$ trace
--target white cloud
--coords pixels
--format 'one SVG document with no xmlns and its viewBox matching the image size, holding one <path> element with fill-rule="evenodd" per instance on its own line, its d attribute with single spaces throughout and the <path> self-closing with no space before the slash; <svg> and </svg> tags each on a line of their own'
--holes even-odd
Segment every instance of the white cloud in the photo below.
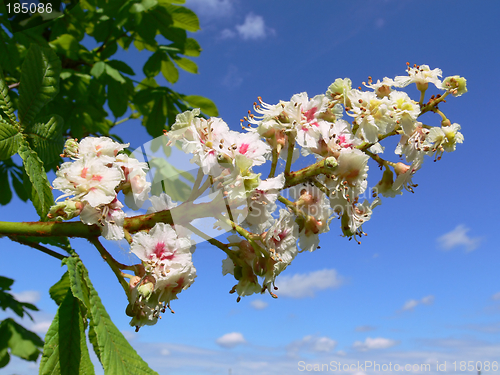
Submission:
<svg viewBox="0 0 500 375">
<path fill-rule="evenodd" d="M 222 80 L 222 85 L 223 85 L 230 89 L 234 89 L 240 86 L 243 81 L 242 75 L 241 74 L 238 68 L 234 65 L 230 65 L 227 70 L 226 74 Z M 216 234 L 219 235 L 221 234 Z"/>
<path fill-rule="evenodd" d="M 467 252 L 473 251 L 478 248 L 482 239 L 478 237 L 473 238 L 467 235 L 467 232 L 469 232 L 470 228 L 468 228 L 464 225 L 460 224 L 453 230 L 443 235 L 437 239 L 440 248 L 444 250 L 451 250 L 457 247 L 464 247 Z"/>
<path fill-rule="evenodd" d="M 358 341 L 354 342 L 353 348 L 362 351 L 366 351 L 376 349 L 386 349 L 394 346 L 399 344 L 399 341 L 394 340 L 380 337 L 376 338 L 367 337 L 364 342 Z"/>
<path fill-rule="evenodd" d="M 186 0 L 185 6 L 191 9 L 197 13 L 201 17 L 218 18 L 228 16 L 232 14 L 234 10 L 234 0 Z"/>
<path fill-rule="evenodd" d="M 28 328 L 30 329 L 30 330 L 40 335 L 40 336 L 44 336 L 48 330 L 52 322 L 53 321 L 39 321 Z"/>
<path fill-rule="evenodd" d="M 239 34 L 242 38 L 246 40 L 255 39 L 260 39 L 265 37 L 267 33 L 266 34 L 266 29 L 263 17 L 251 13 L 246 16 L 244 23 L 241 25 L 237 25 L 236 28 Z"/>
<path fill-rule="evenodd" d="M 228 333 L 222 336 L 216 340 L 216 343 L 220 346 L 226 348 L 232 348 L 240 344 L 242 344 L 246 343 L 246 341 L 241 333 L 237 332 L 231 332 L 233 333 Z"/>
<path fill-rule="evenodd" d="M 259 310 L 265 309 L 268 305 L 268 303 L 264 301 L 260 300 L 257 299 L 250 302 L 251 306 L 256 309 Z"/>
<path fill-rule="evenodd" d="M 372 326 L 366 325 L 362 325 L 364 326 L 357 326 L 355 329 L 356 332 L 365 332 L 375 330 L 376 328 Z"/>
<path fill-rule="evenodd" d="M 221 31 L 220 36 L 221 39 L 230 39 L 235 37 L 236 35 L 236 33 L 235 32 L 231 30 L 226 28 Z"/>
<path fill-rule="evenodd" d="M 498 292 L 494 294 L 491 298 L 494 300 L 500 300 L 500 292 Z"/>
<path fill-rule="evenodd" d="M 424 297 L 420 300 L 411 299 L 406 302 L 401 309 L 401 311 L 411 311 L 417 306 L 420 304 L 429 305 L 433 304 L 435 298 L 433 295 L 429 295 Z"/>
<path fill-rule="evenodd" d="M 292 276 L 285 276 L 277 278 L 276 283 L 278 287 L 277 295 L 279 296 L 295 298 L 314 297 L 316 291 L 321 290 L 337 288 L 343 283 L 343 278 L 339 276 L 336 270 L 332 269 L 323 270 L 311 272 L 307 274 L 296 274 Z"/>
<path fill-rule="evenodd" d="M 24 302 L 34 304 L 40 300 L 40 294 L 38 291 L 28 290 L 29 291 L 25 291 L 18 293 L 12 293 L 15 299 L 21 302 Z"/>
<path fill-rule="evenodd" d="M 287 348 L 288 353 L 291 355 L 297 355 L 299 351 L 306 351 L 318 353 L 329 353 L 333 351 L 337 345 L 337 341 L 331 339 L 327 337 L 319 337 L 312 335 L 307 335 L 300 340 L 292 342 Z"/>
</svg>

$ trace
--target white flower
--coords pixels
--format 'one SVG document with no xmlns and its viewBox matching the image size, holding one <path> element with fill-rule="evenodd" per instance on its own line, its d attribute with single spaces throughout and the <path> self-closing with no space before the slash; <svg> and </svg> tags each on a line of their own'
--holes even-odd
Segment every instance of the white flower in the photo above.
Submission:
<svg viewBox="0 0 500 375">
<path fill-rule="evenodd" d="M 247 201 L 248 207 L 248 212 L 245 219 L 245 224 L 249 225 L 251 229 L 256 229 L 259 233 L 269 226 L 273 219 L 271 215 L 276 209 L 275 201 L 276 201 L 279 191 L 283 188 L 285 180 L 283 172 L 281 174 L 276 177 L 261 181 L 257 188 L 253 191 Z"/>
<path fill-rule="evenodd" d="M 108 157 L 113 158 L 117 156 L 119 152 L 128 147 L 131 143 L 123 144 L 118 143 L 107 137 L 86 137 L 80 141 L 79 146 L 79 156 L 91 158 L 92 157 Z"/>
<path fill-rule="evenodd" d="M 399 155 L 405 155 L 406 161 L 411 163 L 418 158 L 423 158 L 424 155 L 429 153 L 430 147 L 425 141 L 429 133 L 429 130 L 423 127 L 421 122 L 417 122 L 415 128 L 413 132 L 410 136 L 403 134 L 396 148 L 395 153 Z"/>
<path fill-rule="evenodd" d="M 389 96 L 390 103 L 389 105 L 392 110 L 392 114 L 394 122 L 391 127 L 386 129 L 388 133 L 396 128 L 396 123 L 401 126 L 405 134 L 409 135 L 414 132 L 416 120 L 420 113 L 420 108 L 417 102 L 411 100 L 407 93 L 399 91 L 393 91 Z"/>
<path fill-rule="evenodd" d="M 89 205 L 85 205 L 80 215 L 80 218 L 82 222 L 88 225 L 98 224 L 98 225 L 102 226 L 102 235 L 108 240 L 120 240 L 124 238 L 124 231 L 123 229 L 125 214 L 122 210 L 123 204 L 115 198 L 112 202 L 106 205 L 101 205 L 97 207 L 93 207 Z"/>
<path fill-rule="evenodd" d="M 312 153 L 318 158 L 321 158 L 336 155 L 341 149 L 346 148 L 351 149 L 361 143 L 359 139 L 354 137 L 350 129 L 350 124 L 346 121 L 341 119 L 332 123 L 325 121 L 320 121 L 319 124 L 320 136 L 316 144 L 312 144 L 302 148 L 301 152 L 305 156 Z"/>
<path fill-rule="evenodd" d="M 112 165 L 110 166 L 103 164 L 99 158 L 84 158 L 71 162 L 65 162 L 56 173 L 57 177 L 53 183 L 54 188 L 62 191 L 66 194 L 57 199 L 70 195 L 74 195 L 83 202 L 87 202 L 93 207 L 110 203 L 115 199 L 116 194 L 115 190 L 124 177 L 122 170 Z"/>
<path fill-rule="evenodd" d="M 364 81 L 363 85 L 374 90 L 374 91 L 378 98 L 381 98 L 389 95 L 392 91 L 391 87 L 395 85 L 395 81 L 387 77 L 384 77 L 383 81 L 377 80 L 377 83 L 373 83 L 371 79 L 371 77 L 369 77 L 369 81 L 367 85 Z"/>
<path fill-rule="evenodd" d="M 400 162 L 396 164 L 394 168 L 397 175 L 397 177 L 392 187 L 394 190 L 398 190 L 402 187 L 409 191 L 413 193 L 413 187 L 417 187 L 419 185 L 412 183 L 412 178 L 415 173 L 421 166 L 423 162 L 423 156 L 414 160 L 411 166 L 406 165 Z"/>
<path fill-rule="evenodd" d="M 405 87 L 412 83 L 416 83 L 418 89 L 424 89 L 428 87 L 428 83 L 433 83 L 436 87 L 441 88 L 441 82 L 439 78 L 442 77 L 442 70 L 437 68 L 432 70 L 431 71 L 428 65 L 419 65 L 421 66 L 409 67 L 407 68 L 408 76 L 399 76 L 395 77 L 395 83 L 400 87 Z"/>
<path fill-rule="evenodd" d="M 134 158 L 124 154 L 120 154 L 116 158 L 115 164 L 123 170 L 124 176 L 124 180 L 122 183 L 121 188 L 125 196 L 125 202 L 127 206 L 135 210 L 139 209 L 148 198 L 151 187 L 151 183 L 146 178 L 146 173 L 149 169 L 148 163 L 140 162 Z"/>
<path fill-rule="evenodd" d="M 298 231 L 298 227 L 295 222 L 295 218 L 287 211 L 281 208 L 279 217 L 267 232 L 264 240 L 264 244 L 269 252 L 270 258 L 267 265 L 267 269 L 264 275 L 264 280 L 263 284 L 271 293 L 271 285 L 279 274 L 289 265 L 298 253 L 297 247 Z"/>
<path fill-rule="evenodd" d="M 440 128 L 434 127 L 430 130 L 428 135 L 426 139 L 426 144 L 432 148 L 432 152 L 436 152 L 436 155 L 439 159 L 444 151 L 449 152 L 455 151 L 457 143 L 463 143 L 464 137 L 459 131 L 461 128 L 459 124 L 455 123 L 449 126 L 444 126 Z"/>
<path fill-rule="evenodd" d="M 177 299 L 176 295 L 183 290 L 187 289 L 194 281 L 196 274 L 196 270 L 192 262 L 191 247 L 191 241 L 186 237 L 178 237 L 177 233 L 170 225 L 162 223 L 157 223 L 148 233 L 140 232 L 134 235 L 130 250 L 143 261 L 146 271 L 156 279 L 154 292 L 159 294 L 158 301 L 168 303 L 173 299 Z"/>
<path fill-rule="evenodd" d="M 314 251 L 317 247 L 319 243 L 319 239 L 318 234 L 327 232 L 329 229 L 329 225 L 333 211 L 330 207 L 328 198 L 319 188 L 313 185 L 302 184 L 294 186 L 289 189 L 290 195 L 295 201 L 297 209 L 303 213 L 303 217 L 300 223 L 299 244 L 302 251 Z"/>
<path fill-rule="evenodd" d="M 318 95 L 309 100 L 306 92 L 292 96 L 290 103 L 287 107 L 287 111 L 295 123 L 295 125 L 297 132 L 296 141 L 301 146 L 307 146 L 310 144 L 315 144 L 320 135 L 319 126 L 319 121 L 328 108 L 328 98 L 324 95 Z"/>
<path fill-rule="evenodd" d="M 361 229 L 362 224 L 369 220 L 370 220 L 373 208 L 381 204 L 380 198 L 376 198 L 371 204 L 366 199 L 362 204 L 356 203 L 347 206 L 347 209 L 344 213 L 341 220 L 342 228 L 341 228 L 343 233 L 345 237 L 353 238 L 360 243 L 360 241 L 355 237 L 360 236 L 364 233 Z"/>
<path fill-rule="evenodd" d="M 358 129 L 355 135 L 370 143 L 376 143 L 378 140 L 378 134 L 383 135 L 393 130 L 387 125 L 391 125 L 395 122 L 390 118 L 391 111 L 389 110 L 390 106 L 390 100 L 386 97 L 380 98 L 373 92 L 364 92 L 354 89 L 348 93 L 351 104 L 350 111 L 346 113 L 355 119 Z"/>
<path fill-rule="evenodd" d="M 160 196 L 152 196 L 148 199 L 152 202 L 152 207 L 148 208 L 147 213 L 152 213 L 160 211 L 169 210 L 175 207 L 177 207 L 178 203 L 172 201 L 171 197 L 167 194 L 165 193 L 161 193 Z"/>
</svg>

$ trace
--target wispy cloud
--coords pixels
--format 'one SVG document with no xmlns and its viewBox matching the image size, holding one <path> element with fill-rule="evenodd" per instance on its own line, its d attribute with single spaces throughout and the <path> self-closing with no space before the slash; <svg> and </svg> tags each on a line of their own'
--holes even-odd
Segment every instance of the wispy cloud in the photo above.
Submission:
<svg viewBox="0 0 500 375">
<path fill-rule="evenodd" d="M 338 288 L 343 282 L 343 278 L 339 276 L 336 270 L 332 269 L 326 269 L 303 274 L 296 274 L 292 276 L 283 276 L 277 279 L 278 293 L 280 297 L 302 298 L 307 297 L 314 297 L 316 291 Z"/>
<path fill-rule="evenodd" d="M 226 74 L 222 80 L 222 84 L 228 88 L 230 89 L 234 89 L 240 86 L 243 81 L 242 75 L 239 70 L 235 65 L 230 65 L 227 70 Z"/>
<path fill-rule="evenodd" d="M 367 325 L 362 325 L 364 326 L 357 326 L 355 329 L 356 332 L 366 332 L 371 331 L 376 329 L 375 327 Z"/>
<path fill-rule="evenodd" d="M 203 17 L 215 18 L 226 17 L 232 15 L 234 11 L 234 7 L 235 1 L 233 0 L 186 0 L 185 6 L 195 11 L 199 15 Z"/>
<path fill-rule="evenodd" d="M 241 333 L 237 332 L 232 332 L 224 335 L 220 337 L 216 340 L 216 343 L 220 346 L 226 348 L 232 348 L 238 346 L 238 345 L 246 343 L 246 341 Z"/>
<path fill-rule="evenodd" d="M 429 295 L 419 300 L 412 299 L 407 301 L 403 306 L 400 311 L 411 311 L 417 306 L 421 304 L 425 305 L 429 305 L 433 304 L 435 298 L 433 295 Z"/>
<path fill-rule="evenodd" d="M 365 351 L 377 349 L 386 349 L 398 345 L 399 341 L 394 340 L 380 337 L 376 338 L 367 337 L 364 342 L 358 341 L 354 342 L 353 348 L 360 351 Z"/>
<path fill-rule="evenodd" d="M 19 293 L 13 293 L 11 294 L 15 297 L 14 298 L 21 302 L 24 302 L 34 304 L 40 300 L 40 293 L 37 291 L 31 290 L 27 290 L 29 291 L 23 291 Z"/>
<path fill-rule="evenodd" d="M 270 32 L 273 32 L 273 30 L 266 27 L 263 17 L 252 13 L 251 13 L 246 16 L 244 23 L 235 27 L 239 35 L 245 40 L 251 40 L 262 39 L 266 37 Z"/>
<path fill-rule="evenodd" d="M 268 305 L 268 303 L 264 301 L 260 300 L 257 299 L 250 302 L 251 306 L 255 309 L 260 310 L 265 309 Z"/>
<path fill-rule="evenodd" d="M 492 300 L 500 300 L 500 292 L 495 293 L 492 297 L 491 296 Z"/>
<path fill-rule="evenodd" d="M 319 353 L 328 353 L 333 351 L 337 345 L 337 341 L 334 340 L 328 337 L 320 337 L 312 335 L 308 335 L 299 340 L 295 341 L 288 345 L 287 350 L 288 354 L 292 356 L 296 356 L 299 352 L 303 351 Z"/>
<path fill-rule="evenodd" d="M 467 234 L 470 229 L 464 225 L 460 224 L 454 229 L 438 238 L 437 241 L 440 248 L 444 250 L 451 250 L 457 247 L 464 247 L 467 252 L 473 251 L 478 248 L 482 239 L 479 237 L 471 237 Z"/>
</svg>

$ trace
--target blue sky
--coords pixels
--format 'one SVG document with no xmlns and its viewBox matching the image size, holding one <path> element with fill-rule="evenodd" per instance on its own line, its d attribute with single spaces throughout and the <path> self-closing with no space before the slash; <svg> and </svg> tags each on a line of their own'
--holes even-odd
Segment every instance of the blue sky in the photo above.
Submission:
<svg viewBox="0 0 500 375">
<path fill-rule="evenodd" d="M 447 372 L 454 372 L 453 361 L 500 361 L 500 280 L 497 272 L 500 256 L 496 235 L 499 179 L 496 149 L 498 70 L 500 55 L 498 46 L 500 5 L 495 2 L 444 1 L 335 1 L 187 0 L 187 5 L 199 14 L 202 30 L 194 35 L 204 49 L 197 61 L 200 75 L 183 74 L 174 88 L 180 92 L 207 96 L 216 102 L 221 116 L 234 130 L 259 95 L 269 104 L 288 99 L 294 94 L 305 91 L 311 96 L 323 93 L 336 78 L 350 77 L 356 88 L 371 75 L 375 80 L 405 74 L 406 61 L 442 69 L 444 76 L 459 75 L 466 77 L 469 92 L 440 106 L 451 120 L 460 124 L 466 142 L 434 164 L 430 157 L 412 180 L 419 184 L 414 193 L 383 200 L 363 229 L 368 233 L 360 246 L 341 237 L 337 223 L 332 221 L 331 232 L 321 237 L 321 248 L 313 253 L 301 254 L 277 280 L 279 298 L 274 300 L 268 295 L 245 297 L 239 304 L 229 292 L 235 280 L 221 274 L 222 251 L 200 243 L 194 256 L 198 276 L 194 285 L 173 302 L 174 315 L 166 315 L 155 327 L 144 327 L 136 335 L 125 314 L 126 299 L 110 270 L 86 241 L 73 241 L 89 270 L 92 280 L 112 318 L 151 367 L 161 374 L 302 374 L 299 364 L 362 363 L 369 361 L 381 364 L 431 364 L 431 371 L 415 371 L 436 374 L 436 363 L 447 363 Z M 34 323 L 25 324 L 43 336 L 57 308 L 48 296 L 48 289 L 64 273 L 58 261 L 29 248 L 1 239 L 0 274 L 15 279 L 14 292 L 41 308 Z M 17 201 L 0 209 L 0 221 L 36 220 L 36 212 L 27 204 Z M 120 125 L 119 134 L 136 148 L 149 139 L 132 120 Z M 2 373 L 36 374 L 35 366 L 15 359 Z M 138 74 L 148 55 L 131 50 L 123 56 Z M 122 261 L 130 260 L 126 244 L 105 244 Z M 375 165 L 370 165 L 369 185 L 374 186 L 380 176 Z M 359 375 L 378 372 L 371 369 L 353 369 L 345 372 Z M 425 117 L 428 124 L 437 124 L 437 118 Z M 407 90 L 415 98 L 416 89 Z"/>
</svg>

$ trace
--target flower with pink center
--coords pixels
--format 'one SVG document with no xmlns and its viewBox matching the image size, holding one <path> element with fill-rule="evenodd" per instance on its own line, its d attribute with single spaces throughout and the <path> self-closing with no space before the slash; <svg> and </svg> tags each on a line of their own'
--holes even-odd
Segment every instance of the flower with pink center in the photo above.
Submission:
<svg viewBox="0 0 500 375">
<path fill-rule="evenodd" d="M 115 190 L 123 179 L 123 172 L 111 164 L 103 164 L 99 158 L 84 158 L 71 162 L 64 163 L 56 173 L 57 177 L 53 183 L 53 187 L 66 193 L 57 199 L 71 195 L 74 195 L 83 202 L 86 202 L 93 207 L 110 203 L 115 199 L 116 195 Z"/>
<path fill-rule="evenodd" d="M 157 223 L 148 233 L 140 232 L 133 236 L 133 240 L 131 246 L 131 252 L 135 254 L 143 262 L 146 272 L 154 278 L 155 282 L 154 292 L 160 302 L 169 303 L 172 299 L 176 299 L 179 292 L 186 289 L 193 283 L 196 276 L 196 270 L 192 262 L 192 256 L 191 252 L 192 244 L 190 240 L 187 236 L 179 237 L 176 231 L 169 224 Z"/>
</svg>

